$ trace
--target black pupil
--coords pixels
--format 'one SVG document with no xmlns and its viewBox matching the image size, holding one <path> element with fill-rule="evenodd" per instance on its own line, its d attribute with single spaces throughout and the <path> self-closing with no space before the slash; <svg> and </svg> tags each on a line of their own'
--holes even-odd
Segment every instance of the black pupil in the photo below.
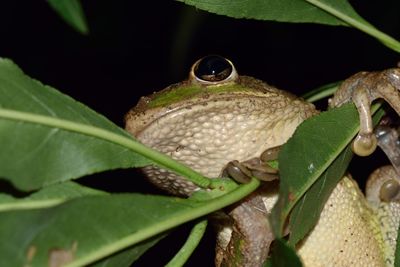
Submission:
<svg viewBox="0 0 400 267">
<path fill-rule="evenodd" d="M 220 56 L 214 55 L 210 55 L 212 56 L 207 56 L 201 59 L 198 63 L 194 70 L 194 73 L 196 77 L 206 81 L 215 82 L 224 80 L 229 77 L 232 71 L 232 67 L 230 63 L 224 58 Z"/>
</svg>

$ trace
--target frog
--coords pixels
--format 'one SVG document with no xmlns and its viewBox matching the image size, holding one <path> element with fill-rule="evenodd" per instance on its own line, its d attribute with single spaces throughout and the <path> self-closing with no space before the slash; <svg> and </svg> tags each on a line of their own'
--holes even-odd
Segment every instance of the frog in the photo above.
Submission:
<svg viewBox="0 0 400 267">
<path fill-rule="evenodd" d="M 239 75 L 231 61 L 220 56 L 212 55 L 200 59 L 191 66 L 188 79 L 142 98 L 125 116 L 125 128 L 139 141 L 187 165 L 207 177 L 230 177 L 243 183 L 251 176 L 263 180 L 262 186 L 240 202 L 215 215 L 218 228 L 215 266 L 262 266 L 269 253 L 270 246 L 274 239 L 268 220 L 270 212 L 278 197 L 279 175 L 274 168 L 268 167 L 268 161 L 277 157 L 280 147 L 291 137 L 298 126 L 307 119 L 320 113 L 314 105 L 286 91 L 279 89 L 253 77 Z M 304 266 L 393 266 L 394 250 L 400 216 L 398 173 L 391 165 L 372 174 L 367 183 L 366 196 L 348 173 L 343 177 L 326 202 L 316 226 L 295 248 Z M 384 98 L 400 115 L 400 68 L 395 68 L 377 72 L 361 72 L 344 81 L 329 103 L 332 108 L 353 101 L 360 115 L 360 130 L 352 144 L 353 153 L 362 156 L 370 155 L 379 144 L 372 125 L 370 105 L 377 98 Z M 200 190 L 195 184 L 172 172 L 155 166 L 147 166 L 143 170 L 149 181 L 172 195 L 187 197 Z M 240 244 L 240 263 L 234 257 L 237 252 L 235 244 Z"/>
</svg>

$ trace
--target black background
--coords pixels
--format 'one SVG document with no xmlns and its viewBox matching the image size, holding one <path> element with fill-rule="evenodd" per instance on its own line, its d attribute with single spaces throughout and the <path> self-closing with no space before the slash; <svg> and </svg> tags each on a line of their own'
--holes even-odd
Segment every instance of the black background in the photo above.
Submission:
<svg viewBox="0 0 400 267">
<path fill-rule="evenodd" d="M 348 27 L 336 27 L 311 24 L 296 24 L 233 19 L 207 13 L 174 1 L 110 1 L 88 0 L 82 1 L 90 29 L 89 36 L 80 35 L 61 20 L 45 1 L 19 1 L 0 1 L 0 56 L 12 59 L 29 75 L 60 90 L 101 113 L 117 124 L 123 127 L 123 116 L 137 101 L 139 97 L 185 79 L 192 63 L 200 57 L 210 54 L 219 54 L 233 60 L 239 73 L 256 77 L 280 88 L 299 94 L 328 83 L 344 79 L 361 70 L 378 70 L 395 66 L 400 59 L 399 55 L 364 33 Z M 358 0 L 350 2 L 361 15 L 381 30 L 400 40 L 400 1 L 366 1 Z M 155 192 L 135 171 L 123 170 L 95 175 L 82 179 L 83 183 L 112 191 Z M 177 232 L 159 248 L 149 253 L 137 266 L 156 266 L 164 264 L 179 245 L 179 241 L 172 245 L 170 241 L 186 234 L 185 229 Z M 212 237 L 208 236 L 187 265 L 212 265 L 213 245 Z M 380 164 L 382 160 L 357 158 L 351 170 L 364 181 L 371 170 Z"/>
</svg>

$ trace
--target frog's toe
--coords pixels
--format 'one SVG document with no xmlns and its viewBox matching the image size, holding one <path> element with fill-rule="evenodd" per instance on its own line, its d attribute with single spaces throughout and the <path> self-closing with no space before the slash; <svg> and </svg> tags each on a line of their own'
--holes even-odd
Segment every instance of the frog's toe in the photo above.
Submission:
<svg viewBox="0 0 400 267">
<path fill-rule="evenodd" d="M 330 102 L 330 107 L 337 107 L 350 101 L 353 101 L 359 113 L 360 125 L 360 130 L 356 139 L 353 143 L 353 152 L 361 156 L 366 156 L 371 154 L 375 149 L 377 145 L 376 139 L 373 135 L 373 127 L 370 107 L 372 102 L 377 98 L 384 99 L 400 116 L 400 68 L 394 68 L 378 72 L 361 72 L 344 81 Z"/>
<path fill-rule="evenodd" d="M 375 150 L 377 146 L 377 141 L 376 137 L 372 134 L 363 134 L 359 133 L 355 139 L 352 144 L 352 149 L 354 153 L 360 156 L 367 156 L 373 153 Z"/>
<path fill-rule="evenodd" d="M 275 147 L 265 150 L 260 157 L 256 157 L 246 161 L 240 162 L 236 160 L 230 161 L 225 167 L 222 172 L 221 177 L 231 177 L 236 181 L 240 183 L 248 183 L 251 179 L 252 176 L 262 181 L 272 181 L 278 179 L 278 170 L 272 167 L 268 164 L 266 159 L 271 160 L 276 160 L 279 152 L 280 147 Z"/>
<path fill-rule="evenodd" d="M 260 165 L 262 164 L 254 165 L 254 158 L 250 164 L 249 161 L 240 163 L 236 160 L 229 162 L 224 168 L 221 177 L 229 177 L 240 183 L 246 183 L 250 182 L 252 176 L 262 181 L 270 181 L 278 179 L 277 171 L 268 166 Z"/>
<path fill-rule="evenodd" d="M 229 177 L 240 183 L 246 183 L 250 182 L 252 174 L 251 173 L 248 169 L 236 160 L 232 161 L 230 161 L 225 167 L 222 172 L 222 177 Z"/>
<path fill-rule="evenodd" d="M 242 162 L 242 165 L 246 167 L 251 173 L 252 176 L 260 180 L 265 181 L 270 181 L 274 180 L 278 178 L 278 170 L 272 167 L 265 161 L 261 157 L 260 155 L 260 158 L 255 158 Z M 278 157 L 275 157 L 270 160 L 274 160 Z M 268 151 L 269 149 L 265 150 Z"/>
<path fill-rule="evenodd" d="M 282 146 L 277 146 L 265 150 L 260 156 L 260 160 L 266 163 L 267 162 L 269 161 L 278 159 L 278 156 Z"/>
</svg>

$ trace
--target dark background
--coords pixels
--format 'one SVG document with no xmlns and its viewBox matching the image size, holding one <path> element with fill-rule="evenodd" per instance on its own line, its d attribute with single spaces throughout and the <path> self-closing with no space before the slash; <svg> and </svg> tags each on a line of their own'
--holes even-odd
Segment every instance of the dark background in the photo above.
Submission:
<svg viewBox="0 0 400 267">
<path fill-rule="evenodd" d="M 123 116 L 137 101 L 139 97 L 185 79 L 192 63 L 200 57 L 210 54 L 219 54 L 231 59 L 240 73 L 256 77 L 280 88 L 299 94 L 328 83 L 344 79 L 361 70 L 378 70 L 395 66 L 400 59 L 399 55 L 364 33 L 348 27 L 336 27 L 311 24 L 296 24 L 233 19 L 207 13 L 174 1 L 108 1 L 88 0 L 82 1 L 90 29 L 90 34 L 86 36 L 80 35 L 61 20 L 45 1 L 19 1 L 0 1 L 0 56 L 12 59 L 29 75 L 60 90 L 94 109 L 119 125 L 123 127 Z M 357 0 L 350 2 L 362 16 L 378 28 L 400 40 L 400 4 L 398 0 L 377 2 Z M 82 178 L 83 183 L 118 192 L 123 191 L 156 192 L 137 173 L 130 170 L 121 170 Z M 178 231 L 163 243 L 161 247 L 148 253 L 138 266 L 144 266 L 151 263 L 155 266 L 164 264 L 179 246 L 179 242 L 169 242 L 185 236 L 187 228 Z M 201 264 L 212 265 L 213 238 L 209 235 L 187 265 Z M 350 170 L 360 177 L 362 183 L 370 172 L 385 159 L 357 159 Z"/>
</svg>

